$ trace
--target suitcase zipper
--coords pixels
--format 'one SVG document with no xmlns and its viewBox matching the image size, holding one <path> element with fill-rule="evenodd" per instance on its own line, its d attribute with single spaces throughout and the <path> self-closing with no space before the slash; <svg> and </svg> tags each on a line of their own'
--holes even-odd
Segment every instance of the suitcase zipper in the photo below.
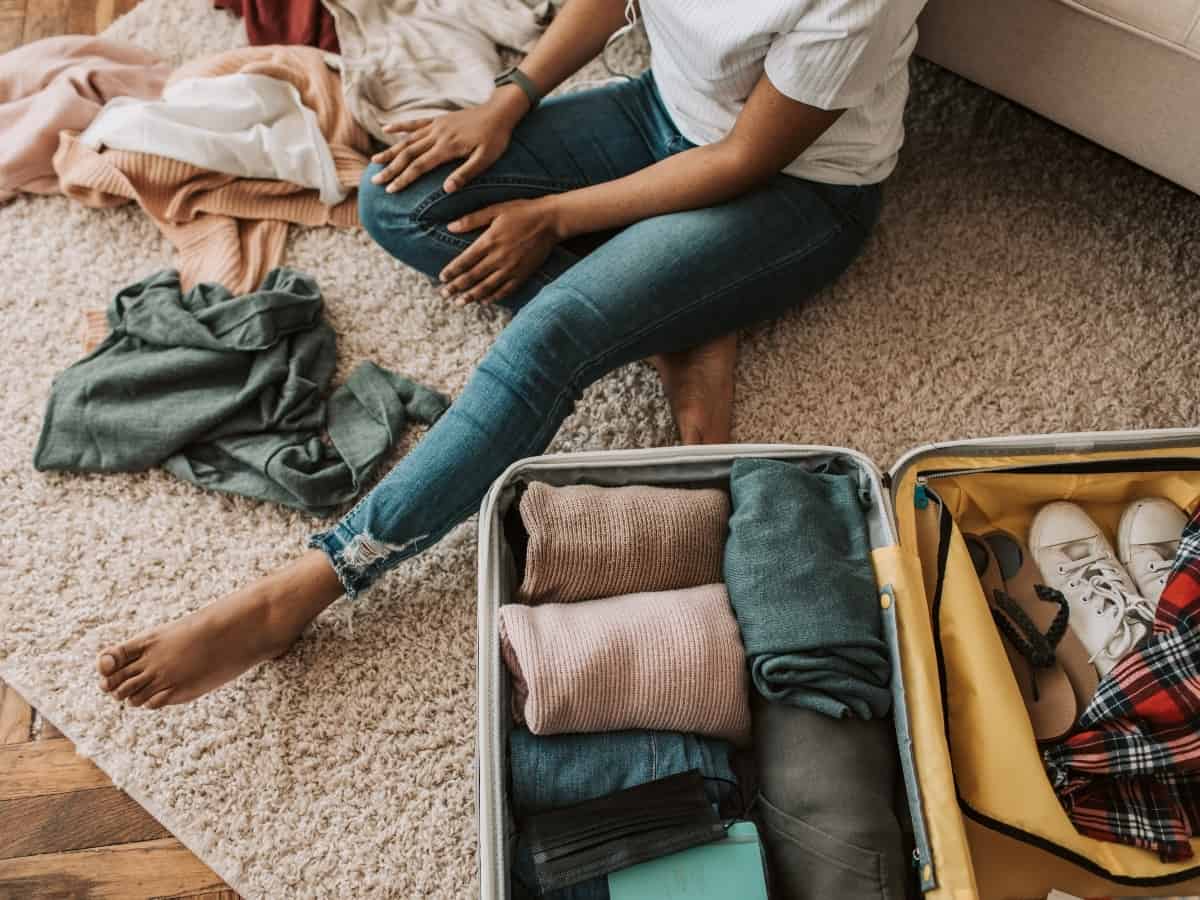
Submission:
<svg viewBox="0 0 1200 900">
<path fill-rule="evenodd" d="M 993 473 L 1007 473 L 1033 475 L 1044 474 L 1060 475 L 1065 474 L 1105 474 L 1135 471 L 1140 472 L 1171 471 L 1200 471 L 1200 457 L 1187 457 L 1143 458 L 1128 458 L 1057 464 L 1033 464 L 933 470 L 920 473 L 916 479 L 917 488 L 924 488 L 930 480 L 976 474 Z"/>
<path fill-rule="evenodd" d="M 1125 450 L 1140 452 L 1150 449 L 1180 448 L 1182 452 L 1194 452 L 1200 441 L 1200 428 L 1176 428 L 1153 430 L 1067 433 L 1044 435 L 1021 435 L 927 444 L 910 450 L 902 455 L 890 468 L 890 473 L 896 482 L 911 469 L 921 470 L 925 466 L 935 465 L 938 459 L 947 455 L 976 457 L 1015 456 L 1057 454 L 1084 454 Z"/>
</svg>

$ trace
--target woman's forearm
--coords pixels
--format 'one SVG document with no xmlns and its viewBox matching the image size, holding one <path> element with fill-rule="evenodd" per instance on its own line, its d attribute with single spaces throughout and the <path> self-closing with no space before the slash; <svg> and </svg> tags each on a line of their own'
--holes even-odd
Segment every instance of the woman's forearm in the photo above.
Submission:
<svg viewBox="0 0 1200 900">
<path fill-rule="evenodd" d="M 554 19 L 531 51 L 520 64 L 521 71 L 530 78 L 543 94 L 548 93 L 598 55 L 609 37 L 625 23 L 624 0 L 568 0 L 557 13 Z"/>
<path fill-rule="evenodd" d="M 815 141 L 840 117 L 841 110 L 825 110 L 790 100 L 776 91 L 764 77 L 753 92 L 732 131 L 719 141 L 674 154 L 642 170 L 616 180 L 544 198 L 561 240 L 578 234 L 620 228 L 653 216 L 721 204 L 767 182 Z"/>
<path fill-rule="evenodd" d="M 741 195 L 764 180 L 763 175 L 741 157 L 736 150 L 719 142 L 684 151 L 623 178 L 544 198 L 556 223 L 556 230 L 562 239 L 586 233 L 620 228 L 654 216 L 715 205 Z"/>
</svg>

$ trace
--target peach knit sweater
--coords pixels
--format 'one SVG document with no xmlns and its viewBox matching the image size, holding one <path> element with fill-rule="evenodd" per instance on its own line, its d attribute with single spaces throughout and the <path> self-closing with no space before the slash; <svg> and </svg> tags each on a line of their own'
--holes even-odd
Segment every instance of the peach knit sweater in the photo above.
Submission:
<svg viewBox="0 0 1200 900">
<path fill-rule="evenodd" d="M 557 487 L 534 481 L 528 486 L 519 504 L 520 516 L 529 536 L 524 575 L 519 595 L 525 603 L 571 602 L 634 592 L 686 588 L 721 581 L 723 551 L 730 513 L 729 495 L 718 489 L 693 489 L 641 486 L 607 487 L 576 485 Z"/>
<path fill-rule="evenodd" d="M 643 729 L 691 732 L 725 738 L 744 745 L 749 740 L 750 718 L 744 649 L 723 583 L 680 590 L 634 594 L 569 604 L 505 605 L 498 611 L 502 654 L 512 675 L 514 718 L 539 735 Z"/>
<path fill-rule="evenodd" d="M 186 163 L 142 153 L 104 149 L 97 151 L 78 142 L 76 133 L 64 132 L 53 161 L 63 192 L 86 205 L 103 209 L 136 200 L 178 251 L 178 265 L 185 290 L 201 281 L 221 283 L 236 295 L 256 289 L 269 270 L 282 263 L 288 225 L 357 227 L 356 192 L 334 208 L 321 204 L 316 190 L 278 181 L 244 178 L 207 171 Z M 236 73 L 258 74 L 285 80 L 297 88 L 305 105 L 314 111 L 331 150 L 341 185 L 354 188 L 368 163 L 369 136 L 351 117 L 343 101 L 339 76 L 325 65 L 322 51 L 308 47 L 246 47 L 198 60 L 175 71 L 171 78 L 212 77 Z"/>
</svg>

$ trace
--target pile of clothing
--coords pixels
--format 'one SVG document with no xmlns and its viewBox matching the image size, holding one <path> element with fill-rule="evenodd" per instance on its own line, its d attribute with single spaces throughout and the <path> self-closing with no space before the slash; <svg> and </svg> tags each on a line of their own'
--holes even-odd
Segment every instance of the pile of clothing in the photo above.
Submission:
<svg viewBox="0 0 1200 900">
<path fill-rule="evenodd" d="M 34 463 L 40 470 L 131 471 L 156 465 L 199 485 L 323 514 L 354 497 L 407 421 L 434 422 L 447 398 L 406 378 L 366 364 L 326 400 L 335 360 L 334 335 L 322 321 L 322 298 L 311 277 L 281 267 L 289 225 L 358 227 L 357 188 L 374 148 L 401 138 L 387 126 L 485 102 L 504 47 L 524 51 L 535 41 L 548 18 L 549 4 L 536 9 L 517 0 L 218 0 L 218 5 L 245 17 L 250 46 L 202 57 L 173 70 L 153 54 L 121 42 L 89 36 L 50 37 L 0 55 L 0 203 L 24 193 L 57 193 L 99 210 L 136 202 L 176 250 L 175 269 L 135 279 L 103 310 L 85 312 L 85 358 L 59 376 L 52 390 Z"/>
<path fill-rule="evenodd" d="M 62 193 L 90 207 L 107 208 L 136 201 L 175 247 L 184 290 L 204 281 L 219 284 L 236 294 L 253 290 L 282 260 L 288 225 L 354 227 L 359 225 L 354 194 L 376 140 L 391 144 L 401 137 L 386 126 L 483 103 L 500 66 L 500 48 L 527 49 L 539 36 L 550 6 L 534 9 L 516 0 L 393 0 L 387 3 L 260 0 L 255 3 L 222 2 L 246 16 L 252 46 L 194 60 L 174 71 L 151 53 L 120 42 L 87 36 L 48 37 L 0 56 L 0 202 L 21 192 Z M 432 64 L 437 59 L 455 59 L 454 67 Z"/>
<path fill-rule="evenodd" d="M 615 871 L 626 868 L 633 849 L 614 846 L 606 860 L 589 853 L 557 860 L 555 872 L 574 864 L 580 876 L 572 885 L 546 875 L 542 817 L 557 809 L 565 818 L 595 815 L 588 802 L 627 803 L 626 790 L 697 769 L 717 810 L 734 818 L 751 815 L 762 838 L 774 897 L 902 898 L 907 864 L 894 807 L 898 753 L 890 712 L 890 669 L 865 517 L 872 502 L 857 469 L 839 458 L 814 466 L 760 459 L 736 460 L 727 485 L 674 487 L 527 484 L 508 530 L 520 581 L 513 600 L 499 608 L 501 654 L 510 674 L 513 725 L 509 742 L 511 808 L 515 817 L 514 895 L 576 900 L 609 897 Z M 684 837 L 666 830 L 635 854 L 668 853 Z M 736 796 L 722 795 L 716 786 L 737 783 Z M 551 846 L 572 841 L 558 834 Z"/>
<path fill-rule="evenodd" d="M 108 335 L 94 351 L 59 375 L 53 383 L 34 459 L 36 469 L 94 472 L 132 472 L 160 466 L 179 478 L 209 489 L 270 501 L 315 514 L 326 514 L 359 494 L 372 470 L 397 441 L 408 421 L 432 424 L 449 405 L 446 396 L 368 362 L 360 364 L 341 387 L 326 397 L 336 360 L 334 331 L 322 320 L 323 300 L 314 279 L 282 267 L 269 273 L 259 289 L 239 298 L 217 285 L 201 285 L 184 292 L 178 271 L 160 272 L 117 293 L 107 312 Z"/>
</svg>

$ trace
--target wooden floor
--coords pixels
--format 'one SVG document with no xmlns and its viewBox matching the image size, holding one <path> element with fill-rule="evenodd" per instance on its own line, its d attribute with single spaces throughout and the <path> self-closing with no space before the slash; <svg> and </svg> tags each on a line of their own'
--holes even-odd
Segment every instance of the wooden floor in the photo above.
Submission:
<svg viewBox="0 0 1200 900">
<path fill-rule="evenodd" d="M 188 897 L 192 900 L 237 900 L 237 895 L 158 823 L 87 760 L 77 755 L 71 742 L 11 688 L 0 681 L 0 898 L 25 900 L 93 898 L 100 900 L 139 900 Z"/>
<path fill-rule="evenodd" d="M 233 891 L 90 762 L 77 755 L 71 742 L 11 688 L 0 681 L 0 899 L 5 900 L 64 900 L 140 900 L 187 897 L 191 900 L 239 900 Z M 0 53 L 41 38 L 61 34 L 95 34 L 136 5 L 137 0 L 0 0 Z"/>
<path fill-rule="evenodd" d="M 0 0 L 0 53 L 41 38 L 63 34 L 95 34 L 107 27 L 114 19 L 136 6 L 138 0 Z"/>
</svg>

